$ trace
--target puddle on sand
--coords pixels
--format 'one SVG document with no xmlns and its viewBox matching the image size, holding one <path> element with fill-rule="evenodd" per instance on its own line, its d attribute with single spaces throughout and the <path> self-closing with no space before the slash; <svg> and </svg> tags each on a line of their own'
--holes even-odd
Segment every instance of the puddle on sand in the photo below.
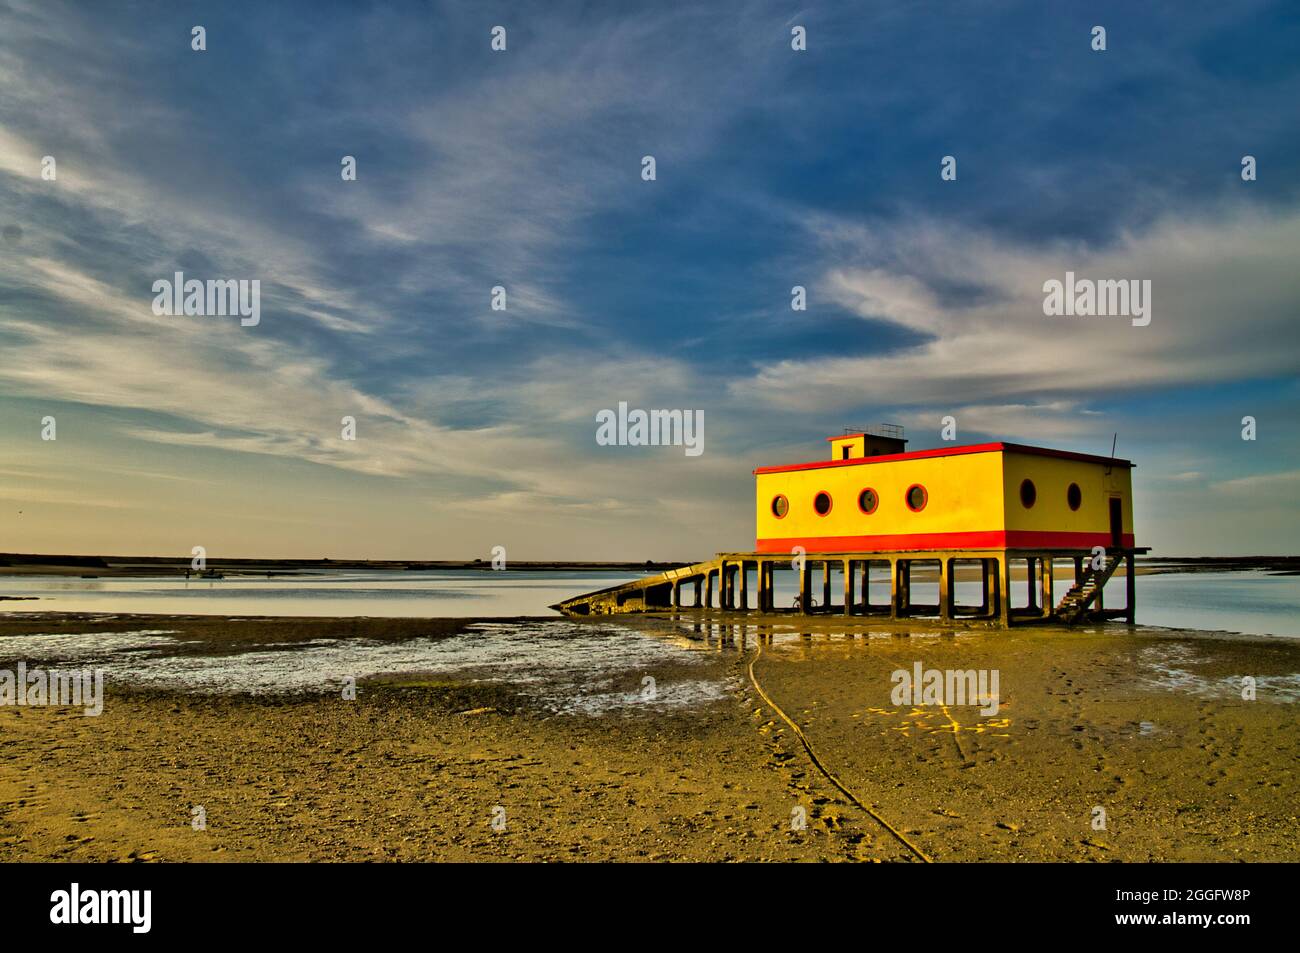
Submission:
<svg viewBox="0 0 1300 953">
<path fill-rule="evenodd" d="M 1137 658 L 1145 668 L 1140 677 L 1145 684 L 1159 690 L 1210 698 L 1241 698 L 1245 679 L 1249 672 L 1224 676 L 1210 676 L 1193 671 L 1194 667 L 1207 665 L 1211 660 L 1199 655 L 1189 647 L 1175 644 L 1166 644 L 1142 649 Z M 1256 698 L 1289 704 L 1300 701 L 1300 672 L 1283 675 L 1254 675 Z"/>
<path fill-rule="evenodd" d="M 668 629 L 653 633 L 618 625 L 558 621 L 473 623 L 459 636 L 388 641 L 322 638 L 305 642 L 267 644 L 231 654 L 226 646 L 213 646 L 213 655 L 195 651 L 196 643 L 188 640 L 181 655 L 171 630 L 10 636 L 0 640 L 0 667 L 20 660 L 41 665 L 103 669 L 108 683 L 208 694 L 326 694 L 340 691 L 349 677 L 359 680 L 377 676 L 457 675 L 477 681 L 510 683 L 544 711 L 596 715 L 614 711 L 658 710 L 700 706 L 725 697 L 732 686 L 730 678 L 675 678 L 671 669 L 703 663 L 707 646 Z M 653 692 L 642 680 L 653 671 Z"/>
<path fill-rule="evenodd" d="M 0 659 L 23 659 L 29 662 L 61 662 L 87 664 L 111 658 L 117 652 L 174 646 L 177 640 L 165 637 L 178 634 L 177 630 L 158 629 L 121 632 L 52 633 L 11 636 L 0 639 Z"/>
</svg>

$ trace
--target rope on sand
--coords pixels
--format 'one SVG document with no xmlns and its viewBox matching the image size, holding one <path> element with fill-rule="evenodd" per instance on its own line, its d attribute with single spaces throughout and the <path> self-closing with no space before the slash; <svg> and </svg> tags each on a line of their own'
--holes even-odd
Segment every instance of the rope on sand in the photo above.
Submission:
<svg viewBox="0 0 1300 953">
<path fill-rule="evenodd" d="M 756 678 L 754 667 L 762 652 L 762 644 L 760 640 L 755 654 L 748 667 L 748 674 L 751 682 L 762 699 L 793 731 L 802 744 L 815 767 L 841 792 L 853 803 L 865 812 L 921 860 L 926 863 L 932 863 L 931 859 L 905 836 L 878 813 L 866 804 L 830 771 L 820 759 L 802 730 L 767 693 Z"/>
</svg>

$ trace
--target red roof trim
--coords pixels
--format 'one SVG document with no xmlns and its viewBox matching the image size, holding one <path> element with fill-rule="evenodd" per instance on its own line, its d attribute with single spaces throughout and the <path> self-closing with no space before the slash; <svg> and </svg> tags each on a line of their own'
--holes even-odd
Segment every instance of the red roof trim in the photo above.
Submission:
<svg viewBox="0 0 1300 953">
<path fill-rule="evenodd" d="M 1009 443 L 991 443 L 905 452 L 842 460 L 818 461 L 796 464 L 759 467 L 753 471 L 754 475 L 835 467 L 882 463 L 937 457 L 993 452 L 1004 452 L 1053 457 L 1097 464 L 1131 468 L 1135 466 L 1130 460 Z"/>
</svg>

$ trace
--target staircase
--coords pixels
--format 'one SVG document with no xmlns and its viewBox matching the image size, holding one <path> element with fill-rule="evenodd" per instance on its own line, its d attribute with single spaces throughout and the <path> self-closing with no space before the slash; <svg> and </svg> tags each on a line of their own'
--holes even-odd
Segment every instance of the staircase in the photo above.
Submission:
<svg viewBox="0 0 1300 953">
<path fill-rule="evenodd" d="M 1055 615 L 1058 620 L 1067 624 L 1072 624 L 1084 616 L 1124 558 L 1124 551 L 1107 555 L 1101 569 L 1092 569 L 1092 560 L 1087 560 L 1086 564 L 1088 568 L 1063 597 L 1055 610 Z"/>
</svg>

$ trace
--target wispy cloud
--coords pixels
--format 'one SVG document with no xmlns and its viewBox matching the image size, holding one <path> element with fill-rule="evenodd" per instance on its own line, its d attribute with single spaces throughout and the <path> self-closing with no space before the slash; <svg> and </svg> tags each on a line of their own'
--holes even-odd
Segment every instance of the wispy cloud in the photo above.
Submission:
<svg viewBox="0 0 1300 953">
<path fill-rule="evenodd" d="M 1097 247 L 1064 242 L 1049 248 L 1023 246 L 930 222 L 871 229 L 818 219 L 809 222 L 809 232 L 823 244 L 826 265 L 820 291 L 861 319 L 893 325 L 919 335 L 917 342 L 885 352 L 775 362 L 762 365 L 753 377 L 733 383 L 733 392 L 748 399 L 830 410 L 862 403 L 942 406 L 956 395 L 963 401 L 1085 399 L 1175 385 L 1194 385 L 1300 372 L 1300 351 L 1292 347 L 1261 347 L 1260 342 L 1290 339 L 1300 285 L 1294 262 L 1300 254 L 1300 214 L 1263 215 L 1235 208 L 1215 218 L 1186 219 L 1175 214 L 1114 244 Z M 1133 327 L 1126 317 L 1046 317 L 1043 312 L 1043 282 L 1064 277 L 1068 270 L 1082 276 L 1151 280 L 1154 315 L 1148 327 Z"/>
<path fill-rule="evenodd" d="M 1230 491 L 1245 470 L 1288 472 L 1291 392 L 1249 384 L 1294 376 L 1300 218 L 1276 118 L 1296 97 L 1292 73 L 1263 85 L 1249 72 L 1274 46 L 1241 57 L 1229 15 L 1199 20 L 1174 8 L 1137 11 L 1123 51 L 1084 71 L 1068 38 L 1022 2 L 968 12 L 941 5 L 850 12 L 747 2 L 720 24 L 715 10 L 681 3 L 635 11 L 562 3 L 509 14 L 510 52 L 491 54 L 482 15 L 461 4 L 372 5 L 305 19 L 309 30 L 256 3 L 205 7 L 210 51 L 189 51 L 190 14 L 170 7 L 144 13 L 52 0 L 0 0 L 0 225 L 13 226 L 0 245 L 0 405 L 22 415 L 0 419 L 13 485 L 28 487 L 26 460 L 70 490 L 49 506 L 104 498 L 93 481 L 107 477 L 125 502 L 159 505 L 157 539 L 191 531 L 191 518 L 240 541 L 264 521 L 304 527 L 301 546 L 326 547 L 339 517 L 411 554 L 520 532 L 540 547 L 627 548 L 689 540 L 704 548 L 742 544 L 752 531 L 748 471 L 755 464 L 819 452 L 822 432 L 875 417 L 903 421 L 921 441 L 952 413 L 962 434 L 1074 445 L 1142 424 L 1152 476 L 1196 473 Z M 1241 411 L 1267 419 L 1256 458 L 1230 461 L 1143 417 L 1151 400 L 1193 405 L 1208 388 L 1249 398 Z M 618 404 L 705 410 L 704 457 L 595 446 L 594 412 Z M 1067 272 L 1153 280 L 1153 323 L 1043 317 L 1042 284 Z M 151 283 L 174 273 L 261 280 L 263 324 L 153 315 Z M 1228 187 L 1236 151 L 1271 152 L 1252 192 Z M 59 412 L 59 453 L 30 458 L 34 418 Z M 937 192 L 937 156 L 959 151 L 962 180 Z M 228 472 L 259 483 L 267 501 L 251 501 L 222 482 Z M 1069 118 L 1104 107 L 1110 119 L 1081 137 Z M 789 50 L 791 24 L 810 26 L 808 54 Z M 811 310 L 790 312 L 789 287 L 809 286 Z M 1207 37 L 1224 46 L 1210 70 L 1199 56 Z M 641 156 L 657 157 L 659 180 L 640 180 Z M 1150 141 L 1123 141 L 1123 130 L 1151 122 Z M 358 181 L 340 179 L 341 156 L 357 157 Z M 1206 122 L 1221 131 L 1214 158 L 1203 147 Z M 342 416 L 357 417 L 358 440 L 340 439 Z M 489 308 L 493 286 L 506 287 L 508 311 Z M 57 158 L 57 182 L 40 177 L 42 156 Z M 1205 166 L 1222 162 L 1227 172 L 1207 188 Z M 104 539 L 123 525 L 99 520 Z"/>
<path fill-rule="evenodd" d="M 1300 487 L 1300 469 L 1283 472 L 1258 474 L 1212 483 L 1210 489 L 1234 493 L 1253 494 L 1259 492 L 1294 494 Z M 1291 494 L 1290 500 L 1298 498 Z"/>
</svg>

